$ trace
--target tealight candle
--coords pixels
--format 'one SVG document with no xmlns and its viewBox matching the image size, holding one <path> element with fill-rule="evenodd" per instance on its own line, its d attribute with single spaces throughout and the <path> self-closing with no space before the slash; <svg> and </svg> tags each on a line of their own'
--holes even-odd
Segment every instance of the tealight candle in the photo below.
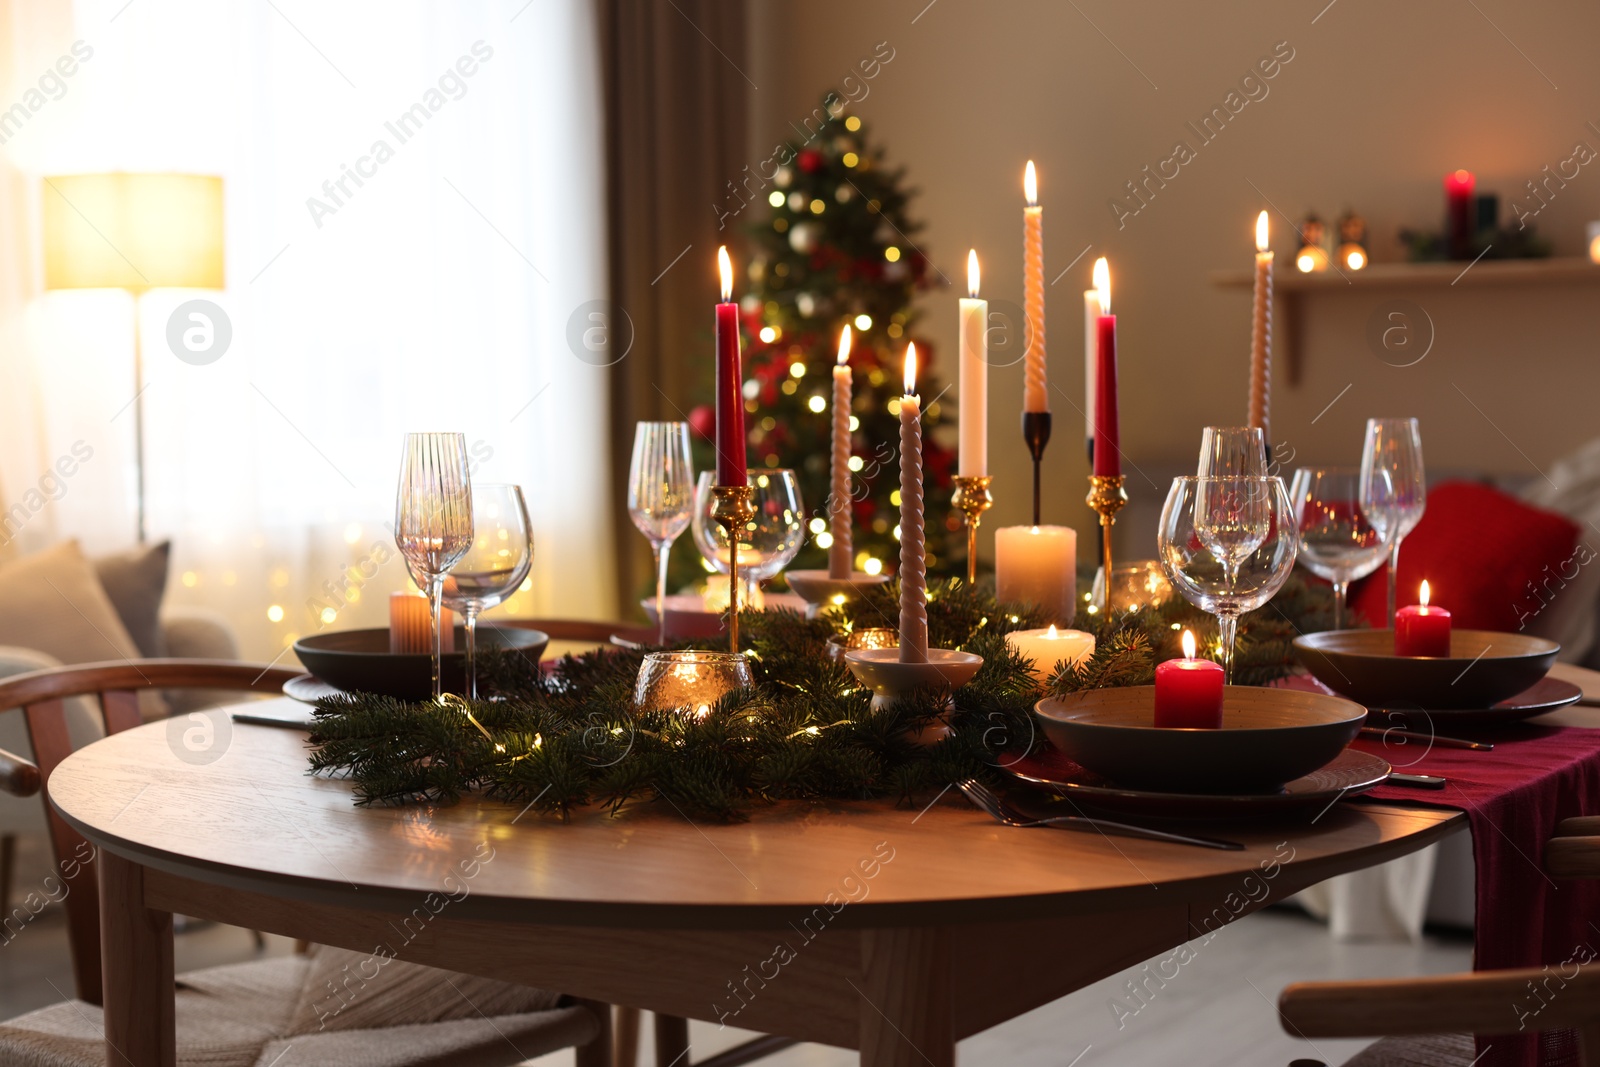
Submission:
<svg viewBox="0 0 1600 1067">
<path fill-rule="evenodd" d="M 1064 661 L 1070 665 L 1086 659 L 1094 653 L 1096 645 L 1094 635 L 1071 629 L 1059 629 L 1053 624 L 1046 629 L 1036 629 L 1010 632 L 1004 636 L 1009 649 L 1031 661 L 1030 672 L 1036 680 L 1043 682 L 1049 679 L 1056 665 Z"/>
<path fill-rule="evenodd" d="M 1430 593 L 1429 583 L 1425 579 L 1420 585 L 1419 604 L 1402 607 L 1395 614 L 1395 654 L 1399 656 L 1422 657 L 1446 657 L 1450 656 L 1451 613 L 1446 609 L 1429 605 Z"/>
<path fill-rule="evenodd" d="M 1155 674 L 1154 723 L 1155 727 L 1219 729 L 1222 725 L 1223 713 L 1224 670 L 1214 661 L 1195 659 L 1195 640 L 1192 633 L 1186 630 L 1181 637 L 1185 659 L 1165 661 L 1157 666 Z"/>
<path fill-rule="evenodd" d="M 999 602 L 1034 605 L 1044 609 L 1047 618 L 1063 625 L 1071 624 L 1076 612 L 1076 532 L 1060 525 L 1002 527 L 997 530 L 995 553 L 996 597 Z"/>
</svg>

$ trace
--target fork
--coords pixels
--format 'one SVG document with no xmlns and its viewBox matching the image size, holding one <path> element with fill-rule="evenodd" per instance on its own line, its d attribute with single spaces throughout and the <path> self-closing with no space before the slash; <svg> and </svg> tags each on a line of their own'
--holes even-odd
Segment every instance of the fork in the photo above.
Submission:
<svg viewBox="0 0 1600 1067">
<path fill-rule="evenodd" d="M 1116 835 L 1223 850 L 1243 850 L 1242 844 L 1228 840 L 1191 836 L 1087 816 L 1061 816 L 1033 819 L 1008 803 L 975 777 L 957 782 L 958 787 L 969 800 L 1005 825 L 1024 828 L 1046 827 Z"/>
</svg>

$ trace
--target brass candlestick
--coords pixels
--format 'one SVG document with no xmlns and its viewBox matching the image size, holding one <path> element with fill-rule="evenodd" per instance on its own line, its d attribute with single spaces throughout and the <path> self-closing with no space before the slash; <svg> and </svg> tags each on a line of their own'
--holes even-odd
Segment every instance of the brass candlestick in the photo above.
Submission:
<svg viewBox="0 0 1600 1067">
<path fill-rule="evenodd" d="M 1098 607 L 1102 613 L 1109 616 L 1111 607 L 1110 585 L 1112 570 L 1112 544 L 1111 529 L 1115 522 L 1115 515 L 1128 502 L 1123 475 L 1103 476 L 1090 474 L 1090 489 L 1085 502 L 1098 513 L 1102 533 L 1103 601 Z"/>
<path fill-rule="evenodd" d="M 977 535 L 982 515 L 992 507 L 993 499 L 990 490 L 992 476 L 964 476 L 958 475 L 953 478 L 955 487 L 952 497 L 952 505 L 962 513 L 967 530 L 967 573 L 969 586 L 976 583 L 977 549 Z"/>
<path fill-rule="evenodd" d="M 718 486 L 712 486 L 713 500 L 711 518 L 726 531 L 729 543 L 729 575 L 730 583 L 729 620 L 730 646 L 732 654 L 739 654 L 739 574 L 738 555 L 740 535 L 754 516 L 753 488 L 749 486 Z"/>
</svg>

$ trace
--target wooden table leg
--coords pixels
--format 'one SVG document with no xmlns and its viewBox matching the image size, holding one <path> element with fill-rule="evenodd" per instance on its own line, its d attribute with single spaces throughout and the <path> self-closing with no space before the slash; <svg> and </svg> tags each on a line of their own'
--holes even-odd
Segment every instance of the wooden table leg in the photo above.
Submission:
<svg viewBox="0 0 1600 1067">
<path fill-rule="evenodd" d="M 640 1009 L 624 1006 L 617 1006 L 614 1011 L 615 1034 L 614 1067 L 637 1067 L 637 1058 L 641 1017 Z"/>
<path fill-rule="evenodd" d="M 860 1062 L 863 1067 L 955 1067 L 954 1011 L 948 931 L 936 928 L 889 928 L 861 933 L 862 980 L 857 990 L 863 1001 L 860 1010 Z"/>
<path fill-rule="evenodd" d="M 689 1050 L 688 1022 L 685 1018 L 657 1013 L 654 1018 L 655 1067 L 686 1067 L 690 1063 Z"/>
<path fill-rule="evenodd" d="M 104 1021 L 108 1063 L 117 1067 L 175 1067 L 174 951 L 171 914 L 146 908 L 142 867 L 101 849 L 96 857 L 99 874 Z"/>
</svg>

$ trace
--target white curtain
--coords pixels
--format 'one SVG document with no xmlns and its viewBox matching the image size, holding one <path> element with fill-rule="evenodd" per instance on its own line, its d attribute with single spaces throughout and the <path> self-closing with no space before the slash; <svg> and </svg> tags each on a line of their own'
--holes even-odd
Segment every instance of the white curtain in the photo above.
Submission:
<svg viewBox="0 0 1600 1067">
<path fill-rule="evenodd" d="M 271 659 L 297 634 L 384 622 L 387 593 L 407 584 L 389 529 L 403 431 L 462 430 L 474 450 L 476 479 L 523 484 L 537 536 L 532 582 L 502 612 L 602 616 L 611 604 L 603 370 L 575 358 L 566 327 L 575 310 L 604 295 L 602 126 L 596 28 L 584 0 L 459 4 L 408 2 L 320 4 L 309 0 L 110 0 L 72 4 L 0 0 L 7 32 L 4 109 L 25 96 L 62 56 L 93 49 L 5 141 L 4 206 L 0 211 L 0 368 L 0 499 L 7 508 L 78 442 L 92 451 L 14 540 L 24 550 L 74 535 L 96 552 L 132 541 L 132 297 L 119 291 L 41 292 L 40 201 L 43 175 L 124 170 L 221 174 L 226 181 L 226 291 L 153 291 L 141 300 L 150 536 L 174 538 L 172 599 L 221 609 L 237 626 L 247 656 Z M 168 319 L 182 301 L 212 299 L 232 324 L 230 349 L 209 366 L 182 362 L 168 345 Z"/>
</svg>

